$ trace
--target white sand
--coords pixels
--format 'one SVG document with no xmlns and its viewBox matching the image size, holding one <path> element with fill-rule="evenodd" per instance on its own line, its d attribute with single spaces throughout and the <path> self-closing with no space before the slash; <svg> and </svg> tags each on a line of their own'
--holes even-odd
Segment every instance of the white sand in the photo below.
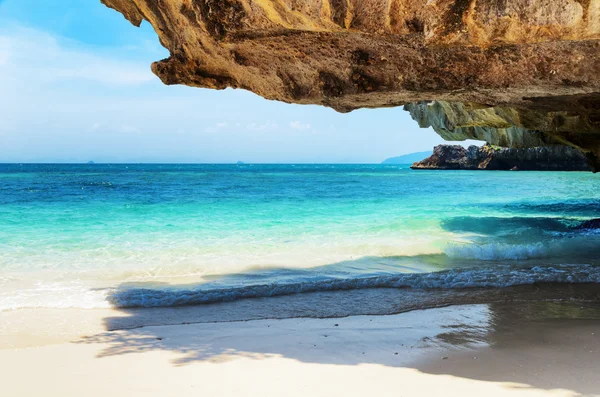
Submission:
<svg viewBox="0 0 600 397">
<path fill-rule="evenodd" d="M 600 390 L 600 346 L 596 335 L 600 336 L 600 322 L 581 320 L 553 320 L 549 322 L 525 322 L 521 326 L 504 329 L 496 324 L 498 316 L 485 304 L 413 312 L 390 316 L 362 316 L 339 319 L 296 319 L 142 327 L 137 329 L 108 332 L 100 330 L 106 316 L 127 315 L 113 311 L 59 311 L 42 314 L 38 312 L 2 314 L 3 326 L 0 330 L 3 343 L 0 352 L 0 395 L 5 396 L 255 396 L 505 396 L 562 396 L 593 395 Z M 88 337 L 75 337 L 78 327 L 60 320 L 66 318 L 78 324 L 81 319 Z M 41 329 L 46 328 L 45 337 L 36 338 L 35 326 L 25 333 L 24 318 Z M 50 338 L 51 329 L 59 330 Z"/>
</svg>

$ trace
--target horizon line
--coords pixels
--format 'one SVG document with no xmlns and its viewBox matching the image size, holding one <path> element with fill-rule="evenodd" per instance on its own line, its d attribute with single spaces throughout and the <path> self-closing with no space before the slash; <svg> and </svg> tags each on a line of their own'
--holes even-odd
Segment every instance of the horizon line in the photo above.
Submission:
<svg viewBox="0 0 600 397">
<path fill-rule="evenodd" d="M 87 162 L 0 162 L 0 165 L 91 165 L 89 166 L 96 165 L 395 165 L 412 164 L 410 163 L 386 164 L 382 162 L 377 163 L 367 162 L 350 162 L 346 163 L 340 162 L 262 162 L 182 162 L 95 162 L 91 163 Z"/>
</svg>

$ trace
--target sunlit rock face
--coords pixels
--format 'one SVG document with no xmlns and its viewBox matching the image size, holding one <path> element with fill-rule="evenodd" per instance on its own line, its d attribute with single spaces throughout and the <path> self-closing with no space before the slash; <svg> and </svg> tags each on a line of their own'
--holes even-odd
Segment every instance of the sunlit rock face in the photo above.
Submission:
<svg viewBox="0 0 600 397">
<path fill-rule="evenodd" d="M 522 134 L 538 135 L 540 143 L 562 143 L 582 148 L 593 162 L 600 149 L 600 0 L 173 0 L 101 0 L 104 4 L 119 11 L 136 26 L 145 20 L 153 24 L 162 44 L 172 53 L 169 58 L 155 63 L 152 70 L 166 83 L 220 89 L 228 87 L 248 89 L 266 98 L 293 103 L 326 105 L 343 112 L 364 107 L 372 108 L 396 106 L 413 103 L 409 109 L 422 125 L 431 125 L 445 137 L 482 137 L 489 142 L 504 145 L 530 145 L 530 138 Z"/>
</svg>

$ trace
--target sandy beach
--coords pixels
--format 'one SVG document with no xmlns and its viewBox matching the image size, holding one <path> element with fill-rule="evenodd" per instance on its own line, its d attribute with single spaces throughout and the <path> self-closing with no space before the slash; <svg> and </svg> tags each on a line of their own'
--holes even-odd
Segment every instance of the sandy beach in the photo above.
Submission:
<svg viewBox="0 0 600 397">
<path fill-rule="evenodd" d="M 263 320 L 152 326 L 144 326 L 145 322 L 169 311 L 172 318 L 164 318 L 165 323 L 182 321 L 192 312 L 201 315 L 206 306 L 130 312 L 112 310 L 40 310 L 5 312 L 0 314 L 2 320 L 0 362 L 2 396 L 107 396 L 135 395 L 158 396 L 205 395 L 214 396 L 409 396 L 441 395 L 558 396 L 600 395 L 600 381 L 596 375 L 600 358 L 600 309 L 597 305 L 572 302 L 531 302 L 520 304 L 492 304 L 466 305 L 416 311 L 386 316 L 353 316 L 344 318 Z M 141 318 L 135 328 L 107 331 L 111 324 L 135 315 Z"/>
<path fill-rule="evenodd" d="M 343 397 L 600 396 L 600 0 L 490 1 L 439 0 L 0 0 L 0 142 L 0 397 Z"/>
</svg>

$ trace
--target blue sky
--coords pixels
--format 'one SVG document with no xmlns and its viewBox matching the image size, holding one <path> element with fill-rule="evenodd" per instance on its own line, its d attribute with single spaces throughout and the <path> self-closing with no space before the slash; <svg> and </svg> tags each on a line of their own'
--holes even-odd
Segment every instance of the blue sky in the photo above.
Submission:
<svg viewBox="0 0 600 397">
<path fill-rule="evenodd" d="M 177 86 L 165 87 L 150 71 L 150 63 L 168 56 L 151 27 L 146 23 L 140 28 L 135 28 L 116 12 L 105 7 L 97 0 L 0 0 L 0 76 L 2 119 L 0 123 L 0 162 L 177 162 L 306 162 L 377 163 L 388 157 L 429 149 L 443 141 L 432 130 L 420 129 L 403 109 L 360 110 L 344 115 L 323 107 L 290 105 L 266 100 L 243 90 L 214 91 Z"/>
</svg>

